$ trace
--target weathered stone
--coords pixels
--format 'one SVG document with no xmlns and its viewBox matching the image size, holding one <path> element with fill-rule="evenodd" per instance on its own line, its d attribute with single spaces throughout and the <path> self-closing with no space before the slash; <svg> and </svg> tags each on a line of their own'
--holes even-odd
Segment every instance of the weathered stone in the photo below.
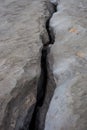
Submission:
<svg viewBox="0 0 87 130">
<path fill-rule="evenodd" d="M 57 88 L 55 90 L 54 95 L 50 104 L 50 105 L 46 118 L 45 126 L 45 130 L 87 130 L 87 11 L 87 1 L 85 0 L 76 0 L 78 1 L 72 0 L 60 0 L 60 1 L 57 8 L 59 10 L 53 16 L 50 22 L 50 27 L 54 30 L 55 38 L 55 42 L 51 49 L 50 58 L 53 54 L 53 72 L 56 83 Z"/>
<path fill-rule="evenodd" d="M 49 42 L 49 38 L 45 26 L 46 21 L 50 15 L 51 11 L 49 12 L 46 5 L 49 5 L 47 0 L 1 0 L 0 3 L 0 130 L 13 130 L 13 129 L 17 130 L 24 129 L 28 128 L 35 105 L 36 101 L 36 92 L 38 79 L 40 75 L 40 50 L 42 46 L 42 41 L 44 44 Z"/>
</svg>

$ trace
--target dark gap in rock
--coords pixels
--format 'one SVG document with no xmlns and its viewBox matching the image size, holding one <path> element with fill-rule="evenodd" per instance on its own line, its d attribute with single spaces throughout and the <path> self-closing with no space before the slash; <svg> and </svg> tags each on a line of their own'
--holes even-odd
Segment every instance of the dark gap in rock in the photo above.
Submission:
<svg viewBox="0 0 87 130">
<path fill-rule="evenodd" d="M 50 20 L 53 14 L 54 13 L 57 11 L 56 5 L 53 4 L 53 10 L 54 12 L 52 13 L 50 17 L 46 22 L 46 28 L 49 38 L 49 43 L 46 44 L 50 45 L 48 44 L 54 44 L 55 40 L 55 36 L 53 31 L 49 25 L 50 25 Z"/>
<path fill-rule="evenodd" d="M 49 43 L 45 44 L 43 42 L 43 47 L 41 53 L 41 72 L 40 77 L 38 82 L 37 93 L 37 100 L 36 104 L 32 117 L 31 121 L 29 125 L 28 129 L 25 130 L 39 130 L 38 125 L 36 120 L 40 120 L 37 118 L 39 118 L 37 112 L 38 114 L 38 112 L 43 105 L 45 97 L 47 84 L 48 79 L 48 75 L 47 62 L 47 57 L 49 50 L 49 44 L 54 44 L 55 38 L 54 34 L 52 30 L 49 26 L 50 20 L 54 12 L 56 12 L 56 5 L 53 5 L 54 11 L 46 22 L 46 28 L 49 38 Z"/>
<path fill-rule="evenodd" d="M 37 123 L 36 125 L 36 119 L 38 108 L 42 106 L 44 101 L 46 90 L 47 81 L 48 77 L 47 79 L 48 76 L 47 73 L 48 75 L 47 70 L 47 49 L 48 51 L 47 46 L 43 46 L 42 50 L 41 61 L 41 73 L 38 84 L 37 93 L 37 100 L 35 108 L 31 121 L 29 128 L 29 130 L 38 130 L 37 125 L 36 127 Z"/>
</svg>

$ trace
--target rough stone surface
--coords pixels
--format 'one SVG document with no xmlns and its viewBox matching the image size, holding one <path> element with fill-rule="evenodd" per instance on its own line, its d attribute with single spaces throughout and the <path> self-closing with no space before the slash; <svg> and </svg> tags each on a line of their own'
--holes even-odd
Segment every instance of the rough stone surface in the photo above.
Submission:
<svg viewBox="0 0 87 130">
<path fill-rule="evenodd" d="M 42 41 L 43 41 L 45 45 L 49 40 L 47 32 L 45 28 L 45 23 L 47 19 L 49 16 L 49 12 L 47 9 L 46 5 L 50 4 L 46 4 L 47 0 L 0 0 L 0 130 L 14 130 L 12 129 L 18 130 L 24 127 L 29 127 L 26 125 L 30 123 L 31 117 L 36 101 L 36 94 L 37 84 L 40 73 L 40 50 L 42 46 Z"/>
<path fill-rule="evenodd" d="M 60 1 L 57 7 L 58 11 L 53 16 L 50 22 L 51 29 L 52 28 L 53 28 L 55 35 L 55 42 L 53 46 L 51 47 L 51 51 L 50 55 L 53 55 L 53 72 L 56 83 L 57 88 L 55 90 L 54 95 L 50 104 L 49 110 L 48 110 L 45 123 L 45 130 L 87 130 L 87 0 L 60 0 Z"/>
</svg>

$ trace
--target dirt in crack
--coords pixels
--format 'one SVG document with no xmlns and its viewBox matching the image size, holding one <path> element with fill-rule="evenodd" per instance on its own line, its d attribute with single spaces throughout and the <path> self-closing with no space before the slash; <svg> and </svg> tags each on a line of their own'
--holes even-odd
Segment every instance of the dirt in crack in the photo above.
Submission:
<svg viewBox="0 0 87 130">
<path fill-rule="evenodd" d="M 55 37 L 53 32 L 51 28 L 49 27 L 49 23 L 52 16 L 55 11 L 56 13 L 56 7 L 57 6 L 53 5 L 53 10 L 54 10 L 49 18 L 46 22 L 46 28 L 49 38 L 49 43 L 45 43 L 45 45 L 43 45 L 42 51 L 41 55 L 42 53 L 41 58 L 41 72 L 38 84 L 37 93 L 37 100 L 36 104 L 32 117 L 28 130 L 39 130 L 39 124 L 38 124 L 39 122 L 35 120 L 38 120 L 39 116 L 38 118 L 38 112 L 42 106 L 43 105 L 46 92 L 46 88 L 48 79 L 47 62 L 47 57 L 49 49 L 49 44 L 54 44 Z"/>
</svg>

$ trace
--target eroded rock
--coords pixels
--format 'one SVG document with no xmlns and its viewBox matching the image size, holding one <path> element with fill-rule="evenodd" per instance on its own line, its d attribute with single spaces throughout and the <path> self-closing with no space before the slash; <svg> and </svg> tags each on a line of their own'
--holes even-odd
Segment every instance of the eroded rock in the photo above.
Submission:
<svg viewBox="0 0 87 130">
<path fill-rule="evenodd" d="M 43 44 L 48 44 L 49 40 L 48 34 L 45 27 L 46 21 L 50 16 L 52 12 L 52 9 L 48 9 L 49 6 L 50 8 L 49 2 L 45 0 L 37 0 L 39 1 L 33 0 L 11 0 L 13 1 L 7 0 L 3 1 L 1 0 L 0 3 L 0 130 L 23 130 L 28 129 L 29 125 L 36 102 L 37 86 L 41 68 L 40 67 L 40 61 L 41 53 L 40 51 Z"/>
</svg>

